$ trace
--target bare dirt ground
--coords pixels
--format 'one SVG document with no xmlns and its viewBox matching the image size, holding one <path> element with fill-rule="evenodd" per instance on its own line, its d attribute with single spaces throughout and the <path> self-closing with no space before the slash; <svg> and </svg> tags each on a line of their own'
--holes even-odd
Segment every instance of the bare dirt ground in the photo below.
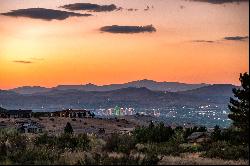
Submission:
<svg viewBox="0 0 250 166">
<path fill-rule="evenodd" d="M 0 122 L 2 127 L 16 127 L 16 122 L 22 122 L 22 121 L 26 122 L 30 121 L 30 120 L 38 123 L 44 127 L 42 132 L 47 132 L 50 134 L 54 134 L 56 135 L 64 132 L 64 128 L 69 121 L 72 126 L 75 134 L 76 133 L 84 133 L 102 135 L 108 135 L 115 132 L 125 132 L 132 131 L 137 125 L 136 123 L 121 118 L 117 119 L 113 119 L 91 118 L 75 118 L 53 117 L 42 117 L 40 118 L 15 118 L 17 119 L 11 118 L 0 118 Z M 106 132 L 102 134 L 98 131 L 103 128 Z"/>
</svg>

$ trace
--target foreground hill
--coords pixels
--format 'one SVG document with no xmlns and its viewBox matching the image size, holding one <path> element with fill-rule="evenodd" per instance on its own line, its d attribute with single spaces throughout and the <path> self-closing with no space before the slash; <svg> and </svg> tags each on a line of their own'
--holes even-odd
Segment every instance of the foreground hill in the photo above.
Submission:
<svg viewBox="0 0 250 166">
<path fill-rule="evenodd" d="M 0 91 L 0 106 L 7 108 L 51 108 L 55 109 L 70 108 L 103 108 L 114 107 L 117 105 L 124 107 L 145 108 L 162 108 L 172 106 L 181 106 L 185 105 L 190 106 L 197 106 L 205 104 L 227 105 L 229 99 L 232 95 L 232 89 L 236 86 L 230 85 L 212 85 L 203 87 L 193 90 L 186 91 L 182 92 L 169 92 L 153 91 L 148 89 L 144 87 L 140 88 L 128 87 L 130 88 L 125 88 L 109 91 L 100 92 L 96 91 L 69 90 L 60 90 L 54 89 L 47 92 L 31 94 L 19 94 L 15 92 L 9 91 Z"/>
</svg>

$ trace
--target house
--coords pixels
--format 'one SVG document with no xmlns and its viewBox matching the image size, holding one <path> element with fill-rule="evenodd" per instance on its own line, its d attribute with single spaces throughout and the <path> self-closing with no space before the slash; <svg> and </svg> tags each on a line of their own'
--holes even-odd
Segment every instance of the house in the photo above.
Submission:
<svg viewBox="0 0 250 166">
<path fill-rule="evenodd" d="M 121 128 L 119 132 L 122 134 L 127 134 L 131 135 L 131 134 L 134 129 L 135 128 L 122 128 L 122 130 Z"/>
<path fill-rule="evenodd" d="M 18 131 L 22 133 L 42 133 L 42 128 L 44 127 L 39 124 L 35 122 L 19 122 L 19 124 L 17 128 Z"/>
<path fill-rule="evenodd" d="M 67 117 L 74 118 L 84 118 L 84 117 L 88 118 L 92 118 L 94 117 L 94 113 L 89 112 L 91 111 L 84 110 L 80 110 L 66 109 L 68 110 L 64 110 L 51 113 L 51 116 Z"/>
<path fill-rule="evenodd" d="M 189 136 L 187 138 L 188 142 L 193 143 L 200 143 L 206 141 L 210 139 L 210 133 L 206 132 L 195 132 L 193 133 Z"/>
<path fill-rule="evenodd" d="M 20 110 L 22 109 L 16 110 L 7 110 L 0 107 L 0 117 L 3 118 L 30 118 L 31 116 L 32 110 Z"/>
<path fill-rule="evenodd" d="M 11 118 L 31 118 L 31 116 L 32 110 L 24 110 L 18 109 L 20 110 L 8 110 L 7 113 L 8 117 Z"/>
</svg>

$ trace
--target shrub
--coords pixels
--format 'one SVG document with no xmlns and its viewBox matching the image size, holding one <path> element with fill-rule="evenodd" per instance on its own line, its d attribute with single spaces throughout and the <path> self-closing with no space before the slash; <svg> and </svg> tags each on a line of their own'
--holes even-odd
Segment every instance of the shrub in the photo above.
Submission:
<svg viewBox="0 0 250 166">
<path fill-rule="evenodd" d="M 22 151 L 26 148 L 28 141 L 26 136 L 24 136 L 17 132 L 17 130 L 13 129 L 0 129 L 0 160 L 3 160 L 7 156 L 12 153 Z"/>
<path fill-rule="evenodd" d="M 89 149 L 89 143 L 90 141 L 87 135 L 85 134 L 74 135 L 70 134 L 63 134 L 57 137 L 53 136 L 48 136 L 47 134 L 43 134 L 35 139 L 35 145 L 38 146 L 45 145 L 48 147 L 52 148 L 56 148 L 63 151 L 67 149 L 71 150 L 72 151 L 77 149 L 82 150 L 86 150 L 88 147 Z"/>
<path fill-rule="evenodd" d="M 48 136 L 48 134 L 46 133 L 43 134 L 35 138 L 34 144 L 37 146 L 40 145 L 46 145 L 51 147 L 56 145 L 56 140 L 58 139 L 54 136 Z"/>
<path fill-rule="evenodd" d="M 113 133 L 110 137 L 109 136 L 106 142 L 106 145 L 104 146 L 104 150 L 108 151 L 112 151 L 125 153 L 129 154 L 131 150 L 135 148 L 135 141 L 133 137 L 128 135 L 129 134 L 121 134 L 121 135 L 117 133 Z"/>
<path fill-rule="evenodd" d="M 185 141 L 184 136 L 184 134 L 182 130 L 175 130 L 174 135 L 171 137 L 171 141 L 175 143 L 177 145 L 178 145 L 184 142 Z"/>
<path fill-rule="evenodd" d="M 73 129 L 70 123 L 68 121 L 64 129 L 64 133 L 67 134 L 73 134 Z"/>
<path fill-rule="evenodd" d="M 142 152 L 147 153 L 154 153 L 160 155 L 169 155 L 178 156 L 183 152 L 183 148 L 178 145 L 177 146 L 174 142 L 170 141 L 171 142 L 159 143 L 153 143 L 147 144 L 145 148 L 144 148 Z"/>
<path fill-rule="evenodd" d="M 43 112 L 33 112 L 32 111 L 31 116 L 35 118 L 39 118 L 45 115 L 44 114 Z"/>
<path fill-rule="evenodd" d="M 101 154 L 94 153 L 93 155 L 89 154 L 85 155 L 85 156 L 84 160 L 82 160 L 78 161 L 77 165 L 139 165 L 139 158 L 137 157 L 132 157 L 128 155 L 125 155 L 121 157 L 109 157 L 107 153 Z"/>
<path fill-rule="evenodd" d="M 227 129 L 225 131 L 221 132 L 221 139 L 219 139 L 225 141 L 229 142 L 234 145 L 239 145 L 246 144 L 246 141 L 244 140 L 244 136 L 242 135 L 243 133 L 235 129 L 231 128 Z M 248 142 L 247 143 L 248 145 Z"/>
<path fill-rule="evenodd" d="M 157 165 L 160 160 L 157 155 L 157 154 L 150 152 L 152 153 L 146 153 L 146 154 L 142 161 L 141 165 Z"/>
<path fill-rule="evenodd" d="M 229 159 L 233 160 L 244 159 L 249 159 L 249 149 L 248 145 L 244 146 L 245 145 L 237 145 L 239 146 L 233 145 L 225 141 L 219 141 L 211 144 L 209 148 L 203 155 L 205 157 L 214 158 Z"/>
<path fill-rule="evenodd" d="M 181 144 L 180 146 L 183 150 L 183 152 L 187 152 L 192 153 L 199 152 L 203 150 L 203 146 L 199 144 L 190 144 L 184 143 L 186 144 Z"/>
<path fill-rule="evenodd" d="M 10 158 L 12 162 L 14 164 L 52 164 L 59 159 L 59 153 L 56 151 L 50 148 L 45 147 L 41 147 L 39 148 L 36 147 L 32 148 L 28 148 L 22 151 L 18 151 L 14 152 L 8 156 L 9 160 Z"/>
<path fill-rule="evenodd" d="M 221 130 L 219 126 L 217 124 L 214 128 L 214 129 L 211 135 L 211 139 L 214 141 L 216 141 L 221 140 L 222 136 L 221 135 Z"/>
<path fill-rule="evenodd" d="M 183 131 L 183 127 L 182 126 L 178 126 L 173 130 L 176 131 Z"/>
<path fill-rule="evenodd" d="M 85 155 L 85 159 L 83 160 L 78 161 L 77 165 L 155 165 L 158 163 L 159 159 L 156 154 L 147 154 L 143 156 L 142 159 L 140 155 L 130 155 L 126 154 L 121 156 L 114 157 L 108 156 L 108 154 L 107 153 L 101 154 L 94 153 L 93 155 L 87 154 L 89 155 Z"/>
<path fill-rule="evenodd" d="M 75 136 L 71 134 L 63 134 L 57 138 L 56 141 L 56 147 L 58 147 L 60 149 L 67 149 L 72 150 L 72 151 L 77 149 L 84 150 L 88 148 L 89 147 L 89 143 L 90 141 L 87 136 L 86 134 L 80 134 L 76 136 Z"/>
<path fill-rule="evenodd" d="M 165 127 L 163 123 L 159 123 L 159 124 L 155 126 L 152 122 L 148 127 L 141 127 L 137 128 L 132 132 L 136 140 L 136 142 L 140 143 L 155 142 L 157 143 L 164 142 L 168 141 L 174 133 L 174 132 L 171 127 Z"/>
</svg>

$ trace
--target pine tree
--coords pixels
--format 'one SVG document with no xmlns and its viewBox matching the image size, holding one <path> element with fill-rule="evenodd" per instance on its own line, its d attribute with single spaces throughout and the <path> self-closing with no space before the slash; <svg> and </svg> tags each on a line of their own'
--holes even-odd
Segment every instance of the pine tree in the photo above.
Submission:
<svg viewBox="0 0 250 166">
<path fill-rule="evenodd" d="M 214 129 L 211 135 L 212 140 L 217 141 L 221 139 L 221 130 L 219 126 L 217 124 L 214 128 Z"/>
<path fill-rule="evenodd" d="M 249 86 L 250 78 L 248 73 L 243 73 L 245 74 L 240 74 L 240 78 L 239 79 L 241 83 L 241 87 L 237 89 L 235 87 L 233 90 L 234 95 L 236 99 L 232 98 L 230 98 L 230 104 L 228 105 L 231 112 L 228 116 L 233 122 L 233 126 L 234 126 L 242 132 L 246 139 L 247 137 L 248 139 L 249 123 Z"/>
<path fill-rule="evenodd" d="M 73 134 L 73 129 L 70 123 L 68 121 L 64 129 L 64 133 L 67 134 Z"/>
</svg>

